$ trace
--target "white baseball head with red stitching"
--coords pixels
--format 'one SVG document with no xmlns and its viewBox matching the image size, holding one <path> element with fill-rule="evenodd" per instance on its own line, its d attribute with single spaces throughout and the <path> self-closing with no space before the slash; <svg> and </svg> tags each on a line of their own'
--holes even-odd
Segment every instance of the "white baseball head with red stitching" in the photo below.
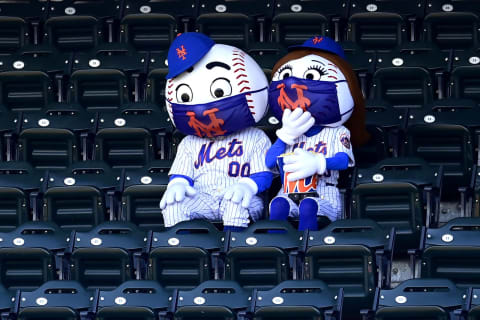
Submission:
<svg viewBox="0 0 480 320">
<path fill-rule="evenodd" d="M 166 90 L 167 110 L 172 121 L 173 121 L 172 111 L 170 102 L 185 104 L 201 104 L 247 92 L 255 91 L 268 87 L 268 81 L 261 67 L 247 54 L 240 49 L 227 45 L 219 44 L 215 44 L 205 56 L 190 69 L 171 79 L 167 79 Z M 250 112 L 255 120 L 255 122 L 259 122 L 266 112 L 268 101 L 268 90 L 263 90 L 246 96 Z"/>
</svg>

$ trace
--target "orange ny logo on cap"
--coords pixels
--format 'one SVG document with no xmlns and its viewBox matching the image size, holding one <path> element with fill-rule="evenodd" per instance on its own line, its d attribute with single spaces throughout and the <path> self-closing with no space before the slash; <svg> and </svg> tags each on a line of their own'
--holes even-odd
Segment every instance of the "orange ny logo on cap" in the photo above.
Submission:
<svg viewBox="0 0 480 320">
<path fill-rule="evenodd" d="M 312 41 L 314 45 L 315 45 L 321 42 L 322 40 L 323 42 L 323 37 L 320 37 L 320 39 L 317 35 Z"/>
<path fill-rule="evenodd" d="M 176 52 L 179 59 L 186 60 L 187 51 L 186 50 L 183 45 L 182 44 L 180 48 L 176 48 Z"/>
</svg>

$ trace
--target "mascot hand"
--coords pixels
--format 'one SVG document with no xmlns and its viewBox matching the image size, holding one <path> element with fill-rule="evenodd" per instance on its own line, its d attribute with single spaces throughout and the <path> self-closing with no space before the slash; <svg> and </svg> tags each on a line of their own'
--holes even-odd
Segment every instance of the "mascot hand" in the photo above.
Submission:
<svg viewBox="0 0 480 320">
<path fill-rule="evenodd" d="M 314 124 L 315 120 L 308 111 L 304 112 L 301 108 L 296 108 L 293 112 L 289 109 L 285 109 L 283 113 L 282 120 L 282 128 L 276 131 L 277 136 L 284 142 L 289 145 L 293 144 L 295 139 L 302 135 L 310 129 Z"/>
<path fill-rule="evenodd" d="M 256 183 L 252 179 L 248 178 L 241 178 L 237 183 L 233 185 L 228 188 L 224 195 L 224 200 L 230 200 L 234 203 L 241 203 L 242 208 L 248 208 L 253 197 L 258 191 L 258 187 Z"/>
<path fill-rule="evenodd" d="M 291 182 L 310 177 L 316 174 L 321 175 L 325 173 L 326 169 L 326 163 L 325 156 L 320 153 L 315 153 L 306 151 L 300 148 L 296 148 L 293 155 L 287 156 L 284 159 L 284 164 L 283 168 L 284 172 L 288 172 L 287 180 Z"/>
<path fill-rule="evenodd" d="M 167 205 L 171 205 L 176 202 L 180 202 L 184 200 L 186 196 L 190 197 L 195 195 L 197 191 L 192 187 L 191 187 L 189 183 L 186 179 L 182 178 L 175 178 L 170 181 L 164 194 L 160 202 L 160 207 L 163 211 Z"/>
</svg>

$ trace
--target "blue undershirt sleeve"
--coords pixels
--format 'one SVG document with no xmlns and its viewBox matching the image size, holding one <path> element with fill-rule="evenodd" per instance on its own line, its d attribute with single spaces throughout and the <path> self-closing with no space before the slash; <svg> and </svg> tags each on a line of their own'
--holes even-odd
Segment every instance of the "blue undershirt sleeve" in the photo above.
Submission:
<svg viewBox="0 0 480 320">
<path fill-rule="evenodd" d="M 277 139 L 267 152 L 265 161 L 266 165 L 269 169 L 271 169 L 275 167 L 277 163 L 277 157 L 283 153 L 284 153 L 287 145 L 281 139 Z"/>
<path fill-rule="evenodd" d="M 250 177 L 257 185 L 258 189 L 257 194 L 262 192 L 269 188 L 272 182 L 273 178 L 273 173 L 268 171 L 263 171 L 265 172 L 261 172 L 255 173 L 250 175 Z"/>
<path fill-rule="evenodd" d="M 184 175 L 175 174 L 171 174 L 173 175 L 170 175 L 169 180 L 170 181 L 174 179 L 175 178 L 182 178 L 186 179 L 189 183 L 189 185 L 193 187 L 194 183 L 192 178 Z"/>
<path fill-rule="evenodd" d="M 344 170 L 348 168 L 349 158 L 349 156 L 344 152 L 337 152 L 334 157 L 326 158 L 326 169 L 331 170 Z"/>
</svg>

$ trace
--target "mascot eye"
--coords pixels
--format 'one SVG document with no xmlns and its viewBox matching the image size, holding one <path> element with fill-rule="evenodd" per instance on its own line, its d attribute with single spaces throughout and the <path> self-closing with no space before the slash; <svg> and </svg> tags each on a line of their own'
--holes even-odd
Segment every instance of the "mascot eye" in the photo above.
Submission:
<svg viewBox="0 0 480 320">
<path fill-rule="evenodd" d="M 277 71 L 278 76 L 278 80 L 282 80 L 287 78 L 291 76 L 292 76 L 292 71 L 291 67 L 287 65 L 287 66 L 282 67 L 279 71 Z"/>
<path fill-rule="evenodd" d="M 227 79 L 223 78 L 217 78 L 212 82 L 210 90 L 211 90 L 211 95 L 215 98 L 220 98 L 228 96 L 230 96 L 232 92 L 232 88 L 229 81 Z"/>
<path fill-rule="evenodd" d="M 320 80 L 320 78 L 326 74 L 324 70 L 323 70 L 318 67 L 311 67 L 306 71 L 304 72 L 303 78 L 311 80 Z"/>
<path fill-rule="evenodd" d="M 182 103 L 191 102 L 193 98 L 193 93 L 191 89 L 188 85 L 184 84 L 180 84 L 176 89 L 176 95 L 177 101 L 178 103 Z"/>
</svg>

